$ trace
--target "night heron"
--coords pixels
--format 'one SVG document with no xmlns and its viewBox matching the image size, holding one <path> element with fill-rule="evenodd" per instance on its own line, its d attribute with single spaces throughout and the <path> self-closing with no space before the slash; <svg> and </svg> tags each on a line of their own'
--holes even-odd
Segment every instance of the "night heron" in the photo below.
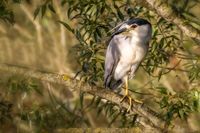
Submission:
<svg viewBox="0 0 200 133">
<path fill-rule="evenodd" d="M 139 18 L 133 18 L 123 22 L 118 26 L 117 26 L 115 31 L 112 35 L 107 49 L 105 62 L 105 66 L 104 83 L 105 87 L 114 90 L 120 88 L 124 83 L 125 85 L 125 94 L 123 98 L 122 97 L 122 102 L 125 98 L 129 98 L 130 105 L 128 109 L 128 112 L 131 108 L 132 102 L 132 98 L 129 96 L 128 91 L 128 79 L 132 79 L 134 77 L 135 73 L 139 66 L 142 61 L 146 55 L 147 54 L 149 42 L 151 38 L 152 33 L 152 29 L 151 25 L 147 20 Z"/>
</svg>

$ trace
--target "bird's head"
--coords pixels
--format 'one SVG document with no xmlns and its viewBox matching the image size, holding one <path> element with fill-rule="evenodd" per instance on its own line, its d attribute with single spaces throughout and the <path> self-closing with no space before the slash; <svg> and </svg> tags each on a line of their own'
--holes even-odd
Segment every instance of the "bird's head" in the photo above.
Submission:
<svg viewBox="0 0 200 133">
<path fill-rule="evenodd" d="M 119 34 L 124 34 L 128 36 L 132 36 L 136 37 L 141 40 L 144 41 L 149 41 L 151 39 L 152 33 L 152 27 L 151 25 L 147 20 L 139 18 L 134 18 L 130 19 L 122 23 L 119 27 L 115 32 L 114 34 L 113 32 L 113 36 Z"/>
</svg>

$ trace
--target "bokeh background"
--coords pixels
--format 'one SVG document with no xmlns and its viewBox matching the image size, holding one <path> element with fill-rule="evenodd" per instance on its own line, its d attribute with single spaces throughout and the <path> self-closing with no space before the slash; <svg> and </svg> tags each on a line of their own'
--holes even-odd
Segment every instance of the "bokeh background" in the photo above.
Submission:
<svg viewBox="0 0 200 133">
<path fill-rule="evenodd" d="M 199 84 L 200 78 L 200 47 L 198 42 L 186 36 L 177 27 L 177 26 L 166 21 L 160 17 L 151 9 L 143 7 L 143 3 L 137 4 L 133 1 L 125 0 L 118 1 L 112 0 L 107 1 L 101 0 L 85 0 L 87 1 L 71 0 L 67 1 L 61 0 L 46 1 L 34 0 L 29 0 L 25 1 L 6 1 L 5 6 L 3 2 L 0 4 L 13 13 L 15 22 L 14 23 L 0 19 L 0 63 L 46 72 L 64 74 L 73 76 L 78 74 L 84 82 L 88 82 L 92 84 L 102 85 L 104 54 L 106 47 L 106 42 L 111 34 L 108 32 L 124 19 L 125 20 L 131 17 L 143 17 L 151 21 L 154 29 L 153 39 L 151 45 L 150 53 L 138 71 L 135 78 L 129 82 L 133 97 L 142 101 L 150 107 L 159 112 L 170 124 L 170 130 L 177 132 L 200 132 L 200 114 L 199 116 L 200 102 Z M 32 79 L 27 79 L 20 75 L 13 75 L 0 70 L 0 132 L 63 132 L 70 127 L 134 127 L 138 132 L 142 131 L 140 126 L 132 119 L 118 109 L 119 113 L 114 111 L 109 113 L 108 108 L 112 108 L 112 104 L 101 99 L 87 94 L 82 94 L 70 90 L 61 85 L 49 83 Z M 168 3 L 178 15 L 184 17 L 186 21 L 198 29 L 200 29 L 200 1 L 196 0 L 163 0 L 163 2 Z M 86 10 L 92 13 L 100 12 L 97 7 L 110 6 L 110 9 L 105 8 L 99 15 L 96 23 L 108 26 L 104 29 L 98 28 L 97 24 L 93 24 L 92 17 L 86 21 L 83 13 L 79 18 L 75 16 L 77 12 L 81 14 Z M 87 47 L 81 44 L 81 39 L 84 40 L 82 28 L 83 30 L 87 25 L 91 26 L 87 29 L 95 29 L 95 31 L 85 30 L 89 38 Z M 66 25 L 80 32 L 80 40 L 77 39 L 77 33 L 72 33 Z M 88 51 L 92 51 L 92 53 L 87 55 Z M 75 5 L 78 3 L 82 3 L 82 5 Z M 45 9 L 44 4 L 48 4 Z M 174 129 L 174 124 L 178 127 Z M 1 7 L 0 12 L 4 10 Z M 40 11 L 36 12 L 39 7 Z M 93 60 L 97 61 L 94 64 Z"/>
</svg>

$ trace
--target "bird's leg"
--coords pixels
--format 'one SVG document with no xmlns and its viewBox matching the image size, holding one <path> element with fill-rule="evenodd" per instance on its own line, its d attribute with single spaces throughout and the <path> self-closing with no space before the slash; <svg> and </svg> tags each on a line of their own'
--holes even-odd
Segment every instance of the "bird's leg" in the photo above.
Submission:
<svg viewBox="0 0 200 133">
<path fill-rule="evenodd" d="M 121 102 L 123 102 L 125 98 L 128 98 L 129 100 L 129 106 L 127 110 L 127 112 L 129 112 L 132 106 L 132 98 L 129 96 L 128 91 L 128 76 L 125 80 L 125 94 L 122 99 Z"/>
<path fill-rule="evenodd" d="M 132 100 L 133 100 L 138 103 L 142 104 L 143 102 L 139 100 L 135 99 L 132 99 L 128 92 L 128 76 L 125 80 L 125 94 L 122 99 L 121 102 L 122 102 L 126 99 L 124 98 L 128 98 L 129 102 L 129 106 L 127 110 L 127 112 L 129 112 L 132 106 Z"/>
</svg>

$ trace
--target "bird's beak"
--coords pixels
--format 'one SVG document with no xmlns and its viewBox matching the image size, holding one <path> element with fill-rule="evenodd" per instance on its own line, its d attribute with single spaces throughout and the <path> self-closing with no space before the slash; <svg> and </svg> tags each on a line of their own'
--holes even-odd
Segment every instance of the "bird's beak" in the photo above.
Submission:
<svg viewBox="0 0 200 133">
<path fill-rule="evenodd" d="M 112 36 L 114 36 L 127 31 L 127 30 L 126 26 L 125 28 L 123 28 L 113 33 Z"/>
</svg>

